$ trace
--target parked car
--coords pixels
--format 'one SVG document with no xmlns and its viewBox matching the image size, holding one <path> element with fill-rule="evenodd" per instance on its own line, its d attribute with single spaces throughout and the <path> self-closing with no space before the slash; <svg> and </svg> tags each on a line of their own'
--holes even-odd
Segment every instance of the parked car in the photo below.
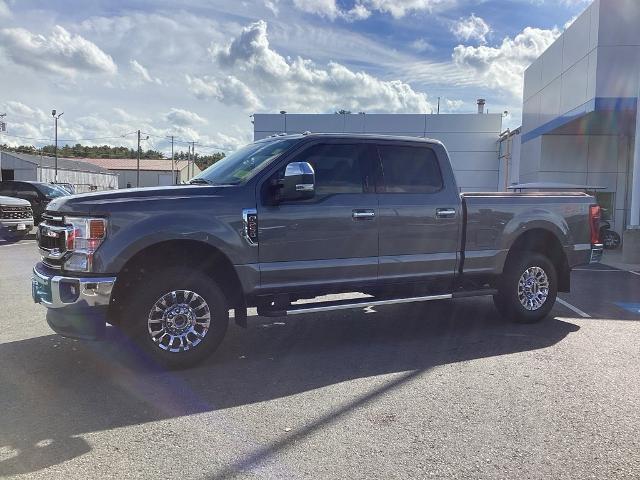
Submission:
<svg viewBox="0 0 640 480">
<path fill-rule="evenodd" d="M 31 205 L 36 224 L 40 223 L 42 215 L 50 201 L 63 196 L 68 195 L 68 192 L 62 188 L 55 185 L 41 182 L 19 181 L 8 180 L 6 181 L 0 181 L 0 195 L 11 197 L 20 198 L 28 201 Z"/>
<path fill-rule="evenodd" d="M 178 368 L 200 361 L 217 349 L 226 332 L 231 308 L 237 324 L 246 327 L 248 307 L 256 307 L 260 316 L 279 316 L 381 305 L 491 295 L 500 313 L 515 322 L 537 322 L 549 315 L 558 291 L 569 292 L 572 267 L 599 261 L 603 250 L 598 237 L 600 208 L 592 197 L 582 193 L 477 193 L 460 195 L 446 149 L 440 142 L 414 138 L 355 135 L 304 135 L 272 137 L 250 144 L 207 169 L 192 180 L 193 185 L 93 193 L 57 199 L 50 203 L 38 232 L 42 261 L 33 268 L 32 298 L 47 307 L 47 321 L 54 331 L 66 336 L 96 340 L 104 335 L 106 323 L 118 325 L 157 361 Z M 340 292 L 358 292 L 369 296 L 354 300 L 302 303 L 297 301 Z"/>
<path fill-rule="evenodd" d="M 11 197 L 0 196 L 0 237 L 11 240 L 23 238 L 33 230 L 34 224 L 33 212 L 29 201 Z"/>
<path fill-rule="evenodd" d="M 74 186 L 72 184 L 66 183 L 53 183 L 52 185 L 62 189 L 69 195 L 71 195 L 76 194 L 76 190 Z"/>
</svg>

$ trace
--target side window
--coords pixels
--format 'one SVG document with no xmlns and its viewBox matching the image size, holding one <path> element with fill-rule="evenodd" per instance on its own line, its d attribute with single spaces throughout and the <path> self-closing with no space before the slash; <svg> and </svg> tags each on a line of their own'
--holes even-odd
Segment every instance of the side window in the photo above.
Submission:
<svg viewBox="0 0 640 480">
<path fill-rule="evenodd" d="M 322 144 L 318 144 L 297 155 L 293 161 L 302 162 L 309 162 L 315 170 L 316 188 L 316 196 L 324 196 L 334 194 L 357 193 L 364 193 L 367 173 L 366 148 L 362 145 Z"/>
<path fill-rule="evenodd" d="M 384 180 L 382 192 L 391 193 L 434 193 L 440 191 L 443 187 L 443 181 L 437 158 L 434 151 L 427 147 L 382 145 L 378 147 L 380 153 Z"/>
<path fill-rule="evenodd" d="M 31 199 L 35 199 L 39 197 L 38 193 L 36 189 L 30 185 L 21 183 L 15 185 L 16 195 L 22 198 Z"/>
</svg>

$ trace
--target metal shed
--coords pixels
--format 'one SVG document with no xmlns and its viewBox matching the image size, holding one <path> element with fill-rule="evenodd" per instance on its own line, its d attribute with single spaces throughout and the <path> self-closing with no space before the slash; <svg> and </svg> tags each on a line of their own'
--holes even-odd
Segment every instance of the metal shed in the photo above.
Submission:
<svg viewBox="0 0 640 480">
<path fill-rule="evenodd" d="M 77 193 L 81 193 L 99 190 L 109 190 L 118 189 L 118 175 L 106 169 L 87 162 L 63 158 L 58 158 L 58 183 L 65 183 L 73 185 Z M 0 166 L 1 180 L 14 180 L 37 181 L 52 183 L 55 179 L 55 158 L 11 152 L 0 152 Z"/>
</svg>

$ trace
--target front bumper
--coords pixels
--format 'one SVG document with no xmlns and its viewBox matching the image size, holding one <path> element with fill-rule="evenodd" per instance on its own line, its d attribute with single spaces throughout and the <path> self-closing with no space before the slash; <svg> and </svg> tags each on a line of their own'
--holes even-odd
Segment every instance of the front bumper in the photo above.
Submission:
<svg viewBox="0 0 640 480">
<path fill-rule="evenodd" d="M 60 275 L 59 271 L 50 268 L 39 262 L 33 269 L 32 282 L 32 296 L 35 303 L 39 303 L 47 308 L 47 321 L 50 327 L 57 333 L 67 337 L 94 340 L 103 338 L 106 327 L 108 310 L 116 277 L 68 277 Z"/>
<path fill-rule="evenodd" d="M 34 226 L 34 220 L 35 219 L 31 218 L 26 219 L 0 219 L 0 228 L 4 228 L 10 230 L 16 230 L 20 226 L 24 226 L 26 230 L 31 230 Z"/>
</svg>

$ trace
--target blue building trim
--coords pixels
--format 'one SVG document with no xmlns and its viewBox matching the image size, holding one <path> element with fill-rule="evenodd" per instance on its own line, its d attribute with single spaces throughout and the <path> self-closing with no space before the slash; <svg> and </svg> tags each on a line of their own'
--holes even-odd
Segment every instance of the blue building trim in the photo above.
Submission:
<svg viewBox="0 0 640 480">
<path fill-rule="evenodd" d="M 525 143 L 538 137 L 549 133 L 581 117 L 593 112 L 612 112 L 635 111 L 638 100 L 636 97 L 597 97 L 576 108 L 522 135 L 522 143 Z"/>
</svg>

